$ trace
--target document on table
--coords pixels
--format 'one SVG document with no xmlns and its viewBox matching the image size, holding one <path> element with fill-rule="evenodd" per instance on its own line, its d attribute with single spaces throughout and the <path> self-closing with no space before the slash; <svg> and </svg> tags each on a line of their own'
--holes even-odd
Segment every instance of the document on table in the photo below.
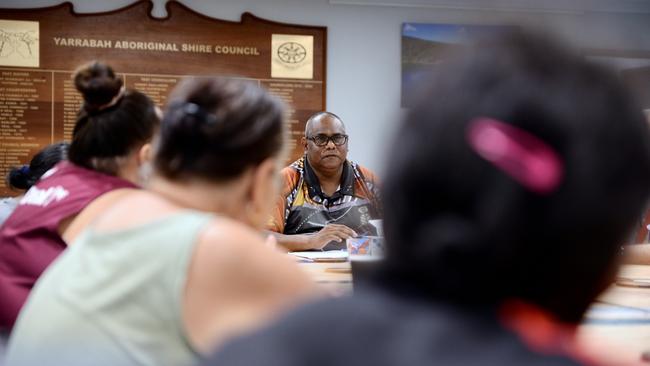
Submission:
<svg viewBox="0 0 650 366">
<path fill-rule="evenodd" d="M 586 313 L 584 321 L 585 324 L 614 325 L 629 325 L 650 324 L 650 308 L 646 307 L 637 307 L 617 305 L 616 304 L 602 303 L 597 300 Z"/>
<path fill-rule="evenodd" d="M 303 251 L 289 252 L 289 254 L 301 259 L 308 261 L 315 262 L 345 262 L 348 258 L 348 254 L 346 250 L 330 250 L 328 251 Z"/>
</svg>

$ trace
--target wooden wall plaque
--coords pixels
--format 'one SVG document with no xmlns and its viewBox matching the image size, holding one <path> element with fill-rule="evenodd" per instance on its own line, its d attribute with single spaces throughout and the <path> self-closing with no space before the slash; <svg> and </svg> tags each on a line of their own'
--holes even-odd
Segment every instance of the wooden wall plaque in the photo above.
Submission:
<svg viewBox="0 0 650 366">
<path fill-rule="evenodd" d="M 198 13 L 175 1 L 166 2 L 167 18 L 151 17 L 152 1 L 140 1 L 129 6 L 110 12 L 91 14 L 76 14 L 71 3 L 40 9 L 0 9 L 0 181 L 0 196 L 17 194 L 8 190 L 4 181 L 9 167 L 24 164 L 42 147 L 53 142 L 70 139 L 81 98 L 71 81 L 72 72 L 80 65 L 91 60 L 101 60 L 111 65 L 123 78 L 127 87 L 138 89 L 163 106 L 172 87 L 184 76 L 224 75 L 248 79 L 259 84 L 285 101 L 288 105 L 291 159 L 302 155 L 302 148 L 298 145 L 306 120 L 311 114 L 325 109 L 327 27 L 287 24 L 268 21 L 244 12 L 240 22 L 218 20 Z"/>
</svg>

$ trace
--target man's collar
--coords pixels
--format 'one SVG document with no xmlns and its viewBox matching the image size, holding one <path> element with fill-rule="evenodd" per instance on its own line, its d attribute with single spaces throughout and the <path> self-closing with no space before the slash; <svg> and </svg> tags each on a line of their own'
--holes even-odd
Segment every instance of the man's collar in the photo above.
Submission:
<svg viewBox="0 0 650 366">
<path fill-rule="evenodd" d="M 304 178 L 308 188 L 309 196 L 313 199 L 316 197 L 323 198 L 329 198 L 329 201 L 332 202 L 346 195 L 354 196 L 354 175 L 350 163 L 346 160 L 343 165 L 339 189 L 330 197 L 327 197 L 322 191 L 320 182 L 316 174 L 310 165 L 306 156 L 304 158 Z"/>
</svg>

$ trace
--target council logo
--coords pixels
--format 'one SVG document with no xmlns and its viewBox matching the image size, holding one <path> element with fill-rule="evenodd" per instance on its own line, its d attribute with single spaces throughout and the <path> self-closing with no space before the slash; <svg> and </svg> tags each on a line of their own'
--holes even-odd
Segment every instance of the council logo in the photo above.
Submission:
<svg viewBox="0 0 650 366">
<path fill-rule="evenodd" d="M 306 58 L 307 54 L 307 50 L 301 44 L 294 42 L 287 42 L 282 44 L 278 47 L 277 54 L 279 59 L 283 62 L 290 64 L 294 64 L 302 62 Z"/>
<path fill-rule="evenodd" d="M 271 78 L 313 79 L 314 59 L 314 36 L 310 35 L 282 34 L 272 34 L 271 45 Z"/>
</svg>

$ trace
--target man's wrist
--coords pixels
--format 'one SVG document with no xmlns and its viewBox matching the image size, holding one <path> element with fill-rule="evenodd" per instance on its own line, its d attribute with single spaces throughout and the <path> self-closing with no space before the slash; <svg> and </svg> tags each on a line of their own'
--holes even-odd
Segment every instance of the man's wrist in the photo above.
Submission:
<svg viewBox="0 0 650 366">
<path fill-rule="evenodd" d="M 303 236 L 303 240 L 302 245 L 303 243 L 303 248 L 306 250 L 314 249 L 314 245 L 315 235 L 313 234 L 300 234 Z"/>
</svg>

